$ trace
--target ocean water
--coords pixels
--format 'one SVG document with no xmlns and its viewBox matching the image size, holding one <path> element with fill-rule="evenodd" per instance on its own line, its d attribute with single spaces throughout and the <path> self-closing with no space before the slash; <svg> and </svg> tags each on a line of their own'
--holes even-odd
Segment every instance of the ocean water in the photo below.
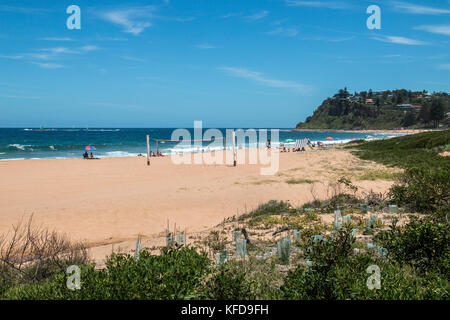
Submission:
<svg viewBox="0 0 450 320">
<path fill-rule="evenodd" d="M 135 128 L 131 129 L 121 128 L 116 129 L 106 128 L 84 129 L 50 129 L 40 130 L 25 128 L 0 128 L 0 160 L 40 159 L 45 158 L 82 158 L 83 150 L 87 145 L 95 146 L 97 150 L 93 152 L 96 157 L 114 157 L 133 156 L 146 153 L 146 135 L 150 135 L 151 141 L 150 146 L 152 151 L 156 151 L 156 143 L 153 139 L 171 140 L 172 132 L 176 129 L 170 128 Z M 321 141 L 327 144 L 332 143 L 345 143 L 355 139 L 381 139 L 400 135 L 389 133 L 326 132 L 294 131 L 287 129 L 280 129 L 279 136 L 279 142 L 288 145 L 293 145 L 292 140 L 308 138 L 313 142 Z M 178 142 L 160 141 L 157 148 L 164 154 L 169 154 L 175 152 L 195 152 L 205 150 L 222 149 L 217 145 L 220 140 L 216 140 L 213 147 L 210 141 L 201 142 L 200 145 L 182 145 Z M 187 129 L 191 135 L 191 139 L 194 139 L 194 129 Z M 237 147 L 249 148 L 249 144 L 247 140 L 245 144 Z M 225 138 L 227 129 L 219 129 Z M 261 146 L 265 145 L 265 140 L 258 142 Z M 326 137 L 332 137 L 336 140 L 327 140 Z M 203 132 L 208 129 L 204 127 Z M 268 134 L 270 139 L 270 128 Z M 276 142 L 271 143 L 276 146 Z"/>
</svg>

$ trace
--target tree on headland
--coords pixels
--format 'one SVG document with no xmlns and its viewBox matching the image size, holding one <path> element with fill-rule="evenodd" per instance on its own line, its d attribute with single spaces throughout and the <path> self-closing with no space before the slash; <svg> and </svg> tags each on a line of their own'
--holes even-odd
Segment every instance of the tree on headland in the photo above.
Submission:
<svg viewBox="0 0 450 320">
<path fill-rule="evenodd" d="M 362 99 L 362 101 L 364 104 L 367 98 L 367 93 L 366 91 L 362 91 L 360 94 L 360 95 Z"/>
<path fill-rule="evenodd" d="M 378 107 L 379 107 L 381 102 L 380 103 L 380 99 L 378 96 L 375 101 L 375 105 Z"/>
<path fill-rule="evenodd" d="M 346 98 L 351 94 L 347 91 L 347 87 L 343 88 L 345 89 L 340 89 L 338 93 L 339 94 L 334 95 L 340 98 Z"/>
<path fill-rule="evenodd" d="M 439 126 L 439 122 L 444 119 L 445 115 L 445 111 L 444 104 L 442 100 L 438 98 L 432 100 L 430 107 L 430 119 L 435 122 L 434 123 L 436 128 L 440 127 Z"/>
<path fill-rule="evenodd" d="M 424 103 L 426 104 L 423 104 L 420 110 L 419 114 L 419 118 L 426 126 L 431 120 L 430 107 L 429 103 Z"/>
<path fill-rule="evenodd" d="M 403 120 L 402 124 L 404 127 L 408 127 L 414 125 L 416 122 L 416 115 L 412 112 L 407 112 Z"/>
</svg>

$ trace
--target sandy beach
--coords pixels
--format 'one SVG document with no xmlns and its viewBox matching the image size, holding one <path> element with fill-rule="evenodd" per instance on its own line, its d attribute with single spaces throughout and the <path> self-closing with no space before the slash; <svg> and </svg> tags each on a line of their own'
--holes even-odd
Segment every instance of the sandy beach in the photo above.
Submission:
<svg viewBox="0 0 450 320">
<path fill-rule="evenodd" d="M 132 241 L 140 234 L 147 238 L 162 236 L 168 220 L 189 233 L 204 231 L 221 222 L 224 218 L 250 211 L 260 204 L 273 199 L 289 201 L 295 207 L 313 199 L 313 195 L 325 198 L 330 191 L 330 185 L 343 175 L 350 176 L 361 192 L 373 190 L 377 192 L 386 191 L 393 182 L 380 180 L 371 181 L 358 179 L 364 172 L 375 170 L 391 170 L 372 162 L 361 160 L 339 147 L 330 147 L 324 150 L 309 150 L 305 152 L 281 153 L 278 173 L 272 176 L 260 176 L 260 165 L 239 165 L 235 167 L 228 165 L 175 165 L 169 157 L 151 158 L 151 166 L 146 166 L 146 159 L 137 157 L 107 158 L 93 161 L 78 159 L 54 159 L 7 161 L 0 161 L 0 215 L 0 235 L 10 231 L 13 225 L 33 214 L 33 218 L 36 223 L 68 235 L 71 239 L 84 241 L 91 247 L 103 247 Z M 105 250 L 93 250 L 96 257 L 107 254 Z M 298 179 L 311 180 L 307 182 L 291 183 L 286 181 Z"/>
</svg>

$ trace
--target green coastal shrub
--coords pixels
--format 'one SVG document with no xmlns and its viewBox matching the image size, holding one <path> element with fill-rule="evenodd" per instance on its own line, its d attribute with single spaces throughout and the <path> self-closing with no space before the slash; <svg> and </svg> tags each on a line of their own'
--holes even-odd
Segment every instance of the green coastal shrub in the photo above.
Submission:
<svg viewBox="0 0 450 320">
<path fill-rule="evenodd" d="M 395 202 L 399 205 L 407 206 L 419 212 L 430 212 L 444 205 L 450 205 L 450 171 L 448 167 L 441 168 L 415 167 L 406 170 L 401 176 L 397 184 L 392 187 L 389 193 L 393 200 Z"/>
<path fill-rule="evenodd" d="M 353 245 L 356 239 L 352 236 L 349 228 L 342 228 L 336 235 L 316 241 L 310 238 L 305 239 L 301 245 L 305 259 L 310 261 L 312 264 L 309 268 L 301 265 L 288 273 L 283 285 L 280 289 L 284 299 L 338 299 L 349 294 L 346 288 L 340 288 L 341 292 L 336 292 L 335 289 L 337 282 L 348 283 L 353 276 L 350 268 L 347 274 L 339 274 L 340 278 L 336 278 L 338 271 L 342 271 L 339 267 L 346 266 L 350 262 L 350 258 L 353 252 Z"/>
<path fill-rule="evenodd" d="M 97 270 L 91 265 L 81 267 L 81 289 L 72 291 L 67 289 L 66 283 L 67 277 L 64 273 L 59 272 L 52 281 L 30 286 L 20 286 L 6 292 L 3 298 L 10 299 L 74 299 L 78 300 L 89 299 L 99 300 L 108 299 L 120 300 L 139 299 L 186 299 L 195 293 L 201 278 L 208 274 L 210 261 L 204 252 L 200 254 L 188 247 L 176 250 L 165 249 L 160 256 L 152 255 L 146 250 L 141 251 L 137 261 L 132 255 L 115 254 L 108 258 L 105 269 Z"/>
<path fill-rule="evenodd" d="M 354 299 L 359 300 L 371 299 L 376 300 L 441 299 L 448 299 L 450 295 L 450 287 L 448 279 L 445 275 L 437 272 L 430 272 L 424 274 L 417 270 L 414 266 L 400 263 L 395 260 L 383 259 L 377 256 L 372 252 L 367 250 L 354 253 L 355 244 L 345 229 L 335 236 L 318 242 L 308 241 L 304 243 L 305 256 L 311 263 L 310 267 L 299 265 L 288 273 L 280 290 L 281 299 L 304 300 L 318 300 L 322 299 L 333 300 L 337 299 L 342 300 Z M 367 270 L 369 266 L 377 266 L 380 271 L 380 288 L 371 290 L 366 283 L 371 275 Z"/>
<path fill-rule="evenodd" d="M 242 266 L 232 262 L 228 262 L 228 263 L 221 265 L 218 270 L 202 287 L 202 291 L 199 296 L 204 299 L 225 300 L 243 300 L 256 299 L 251 289 L 250 282 L 246 279 L 246 275 Z"/>
<path fill-rule="evenodd" d="M 388 250 L 390 259 L 395 261 L 400 264 L 408 264 L 416 267 L 419 271 L 424 272 L 430 271 L 437 272 L 443 275 L 448 275 L 450 271 L 450 229 L 448 223 L 441 217 L 427 217 L 423 219 L 419 219 L 415 216 L 411 216 L 411 220 L 406 226 L 398 227 L 395 220 L 390 229 L 379 233 L 376 237 L 375 240 Z"/>
</svg>

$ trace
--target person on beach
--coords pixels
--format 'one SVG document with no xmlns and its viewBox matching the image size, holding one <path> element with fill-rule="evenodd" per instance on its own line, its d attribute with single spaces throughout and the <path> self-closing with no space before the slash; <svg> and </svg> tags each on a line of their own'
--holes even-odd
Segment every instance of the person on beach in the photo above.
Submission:
<svg viewBox="0 0 450 320">
<path fill-rule="evenodd" d="M 91 152 L 89 156 L 90 159 L 94 159 L 93 153 Z"/>
<path fill-rule="evenodd" d="M 83 158 L 86 159 L 88 158 L 88 154 L 86 150 L 84 154 L 83 153 Z"/>
<path fill-rule="evenodd" d="M 271 141 L 269 138 L 266 143 L 267 148 L 270 149 L 271 149 Z"/>
</svg>

